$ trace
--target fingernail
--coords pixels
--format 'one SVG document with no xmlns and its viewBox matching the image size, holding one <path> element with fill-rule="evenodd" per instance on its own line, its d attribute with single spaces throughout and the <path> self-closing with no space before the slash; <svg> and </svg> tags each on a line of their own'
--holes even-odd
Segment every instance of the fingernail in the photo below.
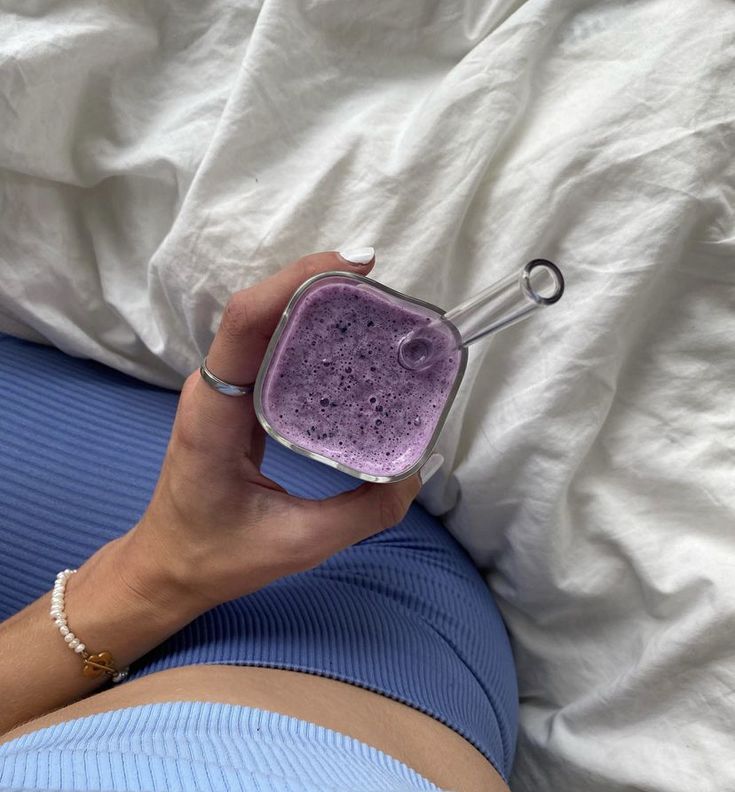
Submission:
<svg viewBox="0 0 735 792">
<path fill-rule="evenodd" d="M 338 255 L 349 264 L 359 266 L 369 264 L 375 257 L 375 251 L 373 247 L 362 247 L 358 248 L 350 248 L 346 250 L 342 250 L 338 251 Z"/>
<path fill-rule="evenodd" d="M 444 457 L 439 453 L 433 453 L 419 471 L 419 477 L 422 485 L 424 484 L 440 469 L 444 462 Z"/>
</svg>

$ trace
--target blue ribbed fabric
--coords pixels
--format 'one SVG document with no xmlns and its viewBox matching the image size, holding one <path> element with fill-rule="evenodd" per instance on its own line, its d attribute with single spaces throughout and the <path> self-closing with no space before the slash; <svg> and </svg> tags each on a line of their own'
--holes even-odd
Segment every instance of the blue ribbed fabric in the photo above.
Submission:
<svg viewBox="0 0 735 792">
<path fill-rule="evenodd" d="M 253 708 L 208 702 L 173 702 L 133 707 L 81 718 L 33 732 L 0 746 L 0 790 L 103 790 L 110 792 L 322 792 L 436 792 L 438 788 L 404 764 L 378 750 L 352 738 L 305 721 Z"/>
<path fill-rule="evenodd" d="M 305 671 L 347 681 L 409 704 L 448 725 L 474 744 L 507 780 L 514 752 L 517 723 L 517 689 L 512 657 L 503 622 L 486 586 L 466 554 L 437 520 L 415 504 L 400 524 L 339 554 L 314 570 L 283 579 L 247 597 L 215 607 L 134 665 L 132 677 L 175 666 L 205 663 L 256 665 Z M 175 412 L 177 394 L 149 386 L 94 363 L 72 358 L 54 350 L 0 336 L 0 581 L 0 618 L 5 618 L 49 589 L 58 570 L 80 564 L 103 543 L 124 533 L 139 518 L 153 490 Z M 306 497 L 324 497 L 355 486 L 356 480 L 269 442 L 263 470 L 293 493 Z"/>
</svg>

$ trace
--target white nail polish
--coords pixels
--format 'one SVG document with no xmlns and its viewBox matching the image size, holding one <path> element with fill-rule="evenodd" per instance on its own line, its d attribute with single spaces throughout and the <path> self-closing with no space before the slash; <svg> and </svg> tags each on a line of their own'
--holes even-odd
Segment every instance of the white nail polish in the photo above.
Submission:
<svg viewBox="0 0 735 792">
<path fill-rule="evenodd" d="M 442 466 L 444 462 L 444 457 L 438 453 L 433 453 L 419 471 L 419 475 L 422 485 L 426 483 Z"/>
<path fill-rule="evenodd" d="M 364 265 L 369 263 L 375 258 L 375 251 L 373 247 L 361 247 L 359 248 L 350 248 L 338 251 L 339 256 L 348 263 L 355 265 Z"/>
</svg>

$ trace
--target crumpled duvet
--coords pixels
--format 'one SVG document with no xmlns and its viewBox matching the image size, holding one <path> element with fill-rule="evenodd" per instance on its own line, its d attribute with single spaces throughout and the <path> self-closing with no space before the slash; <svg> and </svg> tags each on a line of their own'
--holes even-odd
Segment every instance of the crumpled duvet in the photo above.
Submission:
<svg viewBox="0 0 735 792">
<path fill-rule="evenodd" d="M 735 261 L 735 6 L 728 0 L 489 0 L 306 0 L 147 2 L 140 0 L 0 0 L 0 328 L 88 356 L 150 381 L 176 387 L 205 353 L 227 296 L 307 251 L 371 244 L 379 250 L 375 278 L 447 309 L 537 255 L 559 262 L 568 281 L 561 303 L 472 348 L 466 379 L 440 442 L 447 464 L 422 495 L 486 571 L 512 634 L 520 679 L 522 723 L 513 787 L 518 792 L 727 792 L 735 789 Z"/>
</svg>

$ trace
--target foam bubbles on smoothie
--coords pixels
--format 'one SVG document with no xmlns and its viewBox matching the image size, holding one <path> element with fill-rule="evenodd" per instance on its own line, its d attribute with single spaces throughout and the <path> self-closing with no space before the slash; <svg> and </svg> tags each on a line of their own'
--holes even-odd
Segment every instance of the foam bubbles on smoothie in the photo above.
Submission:
<svg viewBox="0 0 735 792">
<path fill-rule="evenodd" d="M 420 325 L 426 333 L 427 316 L 409 304 L 391 302 L 381 291 L 349 282 L 324 281 L 306 292 L 292 313 L 270 365 L 264 385 L 262 403 L 268 420 L 280 434 L 298 445 L 373 475 L 395 475 L 407 469 L 421 456 L 433 434 L 458 371 L 459 359 L 452 351 L 453 338 L 440 327 L 431 341 L 442 352 L 425 371 L 408 371 L 399 364 L 397 351 L 401 338 Z"/>
</svg>

